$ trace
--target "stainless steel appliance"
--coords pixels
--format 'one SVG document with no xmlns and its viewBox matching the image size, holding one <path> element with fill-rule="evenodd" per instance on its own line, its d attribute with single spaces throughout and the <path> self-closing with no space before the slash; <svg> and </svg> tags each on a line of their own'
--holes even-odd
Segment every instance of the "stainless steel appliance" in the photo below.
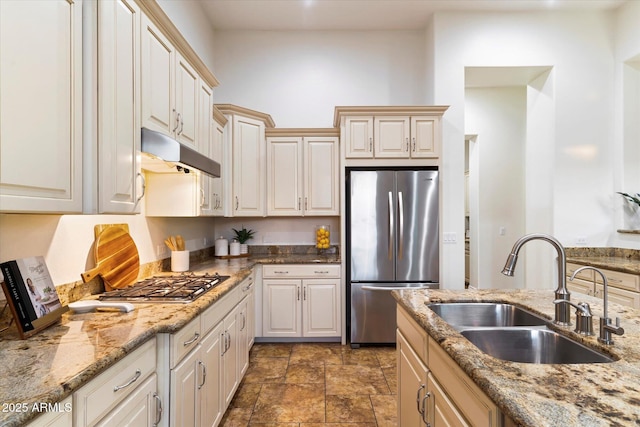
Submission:
<svg viewBox="0 0 640 427">
<path fill-rule="evenodd" d="M 386 344 L 395 343 L 396 318 L 396 302 L 390 294 L 390 290 L 413 288 L 439 288 L 438 191 L 438 170 L 397 169 L 367 170 L 358 169 L 347 169 L 347 247 L 350 306 L 350 340 L 352 348 L 363 344 Z"/>
<path fill-rule="evenodd" d="M 156 276 L 140 281 L 129 287 L 121 289 L 117 289 L 103 294 L 98 299 L 102 301 L 119 301 L 149 303 L 151 302 L 172 303 L 188 303 L 193 301 L 212 289 L 230 277 L 228 276 L 221 276 L 216 273 L 213 275 L 206 274 L 202 275 L 197 275 L 193 273 L 186 273 L 178 275 Z"/>
</svg>

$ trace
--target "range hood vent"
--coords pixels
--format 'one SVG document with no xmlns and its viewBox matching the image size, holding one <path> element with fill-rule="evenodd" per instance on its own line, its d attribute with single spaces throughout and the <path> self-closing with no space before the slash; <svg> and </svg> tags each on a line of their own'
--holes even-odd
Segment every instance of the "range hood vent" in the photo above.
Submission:
<svg viewBox="0 0 640 427">
<path fill-rule="evenodd" d="M 170 137 L 158 132 L 143 127 L 141 137 L 141 152 L 146 155 L 147 159 L 143 158 L 143 162 L 142 167 L 151 170 L 155 170 L 153 158 L 157 164 L 158 159 L 162 164 L 171 163 L 175 164 L 185 171 L 189 168 L 198 170 L 206 174 L 216 178 L 220 177 L 220 164 L 215 161 Z"/>
</svg>

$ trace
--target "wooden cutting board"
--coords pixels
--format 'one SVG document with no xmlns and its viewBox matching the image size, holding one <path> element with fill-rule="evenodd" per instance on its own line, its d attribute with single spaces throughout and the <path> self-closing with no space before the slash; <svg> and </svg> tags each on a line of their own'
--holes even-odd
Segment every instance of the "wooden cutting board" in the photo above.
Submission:
<svg viewBox="0 0 640 427">
<path fill-rule="evenodd" d="M 133 240 L 126 229 L 118 225 L 115 225 L 110 227 L 106 227 L 100 231 L 98 236 L 95 241 L 94 248 L 96 267 L 82 274 L 82 278 L 85 283 L 93 279 L 98 275 L 102 277 L 107 291 L 123 288 L 130 286 L 137 280 L 140 266 L 138 250 Z"/>
</svg>

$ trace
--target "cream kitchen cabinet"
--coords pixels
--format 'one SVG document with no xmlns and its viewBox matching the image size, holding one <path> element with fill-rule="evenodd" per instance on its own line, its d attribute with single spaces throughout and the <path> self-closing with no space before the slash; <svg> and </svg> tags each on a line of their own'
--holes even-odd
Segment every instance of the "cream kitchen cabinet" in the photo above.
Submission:
<svg viewBox="0 0 640 427">
<path fill-rule="evenodd" d="M 199 85 L 198 126 L 200 147 L 200 151 L 211 159 L 214 154 L 213 139 L 214 135 L 212 131 L 213 121 L 212 119 L 213 115 L 212 90 L 203 80 L 198 80 Z M 202 201 L 200 214 L 204 216 L 213 216 L 215 213 L 215 201 L 212 192 L 212 185 L 214 178 L 202 173 L 200 185 Z"/>
<path fill-rule="evenodd" d="M 263 326 L 262 337 L 339 337 L 341 333 L 340 318 L 340 267 L 336 265 L 278 265 L 278 266 L 263 266 L 263 297 L 262 304 Z"/>
<path fill-rule="evenodd" d="M 243 289 L 247 287 L 245 280 L 175 334 L 158 334 L 159 355 L 158 364 L 163 384 L 169 392 L 165 394 L 169 403 L 169 426 L 214 426 L 218 425 L 240 382 L 248 364 L 248 293 Z"/>
<path fill-rule="evenodd" d="M 267 216 L 327 216 L 339 214 L 339 151 L 338 138 L 331 136 L 269 136 L 267 140 Z M 279 130 L 275 132 L 287 134 L 296 133 Z"/>
<path fill-rule="evenodd" d="M 199 77 L 195 70 L 177 50 L 169 40 L 147 16 L 143 14 L 142 19 L 141 48 L 142 126 L 171 136 L 193 149 L 199 151 L 198 130 Z"/>
<path fill-rule="evenodd" d="M 609 300 L 622 305 L 635 308 L 640 308 L 640 276 L 627 273 L 599 268 L 604 273 L 607 278 Z M 601 276 L 590 269 L 581 271 L 572 281 L 570 278 L 577 269 L 584 266 L 572 263 L 567 263 L 567 287 L 572 292 L 577 292 L 602 298 L 604 295 L 604 286 Z"/>
<path fill-rule="evenodd" d="M 223 154 L 224 156 L 225 145 L 226 139 L 225 128 L 227 120 L 220 111 L 214 108 L 213 118 L 210 128 L 211 134 L 210 141 L 210 148 L 209 157 L 221 164 L 221 176 L 218 178 L 211 178 L 210 191 L 210 195 L 212 207 L 212 216 L 224 216 L 224 193 L 225 189 L 224 182 L 227 178 L 229 165 L 225 164 Z"/>
<path fill-rule="evenodd" d="M 182 173 L 162 173 L 146 172 L 146 178 L 147 188 L 145 198 L 145 215 L 151 217 L 155 216 L 162 217 L 188 217 L 199 216 L 202 214 L 203 196 L 201 180 L 207 176 L 198 172 Z"/>
<path fill-rule="evenodd" d="M 98 425 L 125 425 L 150 426 L 155 425 L 161 421 L 162 411 L 162 401 L 157 391 L 156 374 L 156 340 L 149 340 L 123 359 L 112 366 L 85 385 L 73 394 L 73 406 L 74 426 L 80 427 Z"/>
<path fill-rule="evenodd" d="M 77 213 L 82 212 L 82 34 L 82 1 L 47 0 L 43 1 L 0 1 L 0 123 L 0 212 Z"/>
<path fill-rule="evenodd" d="M 440 427 L 445 426 L 512 426 L 512 422 L 501 414 L 497 407 L 472 381 L 455 362 L 415 321 L 402 307 L 398 306 L 397 314 L 398 336 L 397 356 L 398 364 L 398 417 L 399 425 Z"/>
<path fill-rule="evenodd" d="M 220 104 L 216 107 L 223 113 L 228 120 L 228 136 L 230 143 L 222 164 L 232 164 L 231 182 L 224 182 L 225 189 L 224 194 L 225 216 L 266 216 L 266 199 L 265 195 L 266 187 L 266 151 L 265 128 L 275 127 L 271 117 L 262 113 L 229 104 Z"/>
<path fill-rule="evenodd" d="M 342 140 L 345 145 L 344 152 L 344 159 L 439 159 L 439 148 L 441 136 L 440 126 L 441 116 L 448 107 L 430 106 L 414 107 L 336 107 L 334 126 L 340 127 Z"/>
<path fill-rule="evenodd" d="M 57 404 L 58 411 L 47 412 L 39 416 L 28 424 L 27 427 L 68 427 L 73 425 L 73 408 L 72 397 L 69 396 Z"/>
<path fill-rule="evenodd" d="M 98 13 L 98 71 L 97 75 L 98 85 L 98 179 L 99 183 L 98 212 L 103 213 L 140 213 L 140 201 L 143 191 L 139 187 L 143 180 L 140 168 L 140 50 L 141 16 L 140 9 L 135 0 L 97 1 Z"/>
</svg>

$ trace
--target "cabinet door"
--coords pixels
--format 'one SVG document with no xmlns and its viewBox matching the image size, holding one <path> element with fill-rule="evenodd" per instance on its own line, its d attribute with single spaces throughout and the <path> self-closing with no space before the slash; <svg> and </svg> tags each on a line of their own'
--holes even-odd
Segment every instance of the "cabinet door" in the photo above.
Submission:
<svg viewBox="0 0 640 427">
<path fill-rule="evenodd" d="M 238 372 L 239 378 L 242 378 L 244 374 L 247 370 L 249 365 L 248 338 L 249 325 L 248 306 L 248 297 L 245 297 L 239 305 L 238 314 L 238 337 L 237 341 L 238 347 Z"/>
<path fill-rule="evenodd" d="M 239 362 L 238 358 L 239 344 L 239 324 L 238 320 L 239 306 L 237 306 L 224 318 L 224 334 L 226 342 L 223 360 L 223 366 L 224 402 L 224 408 L 228 407 L 239 384 L 240 379 L 239 372 Z"/>
<path fill-rule="evenodd" d="M 374 134 L 373 117 L 354 117 L 345 118 L 345 158 L 373 158 L 373 138 Z"/>
<path fill-rule="evenodd" d="M 339 167 L 339 145 L 338 138 L 332 137 L 304 137 L 304 215 L 339 215 L 339 178 L 340 174 Z"/>
<path fill-rule="evenodd" d="M 416 117 L 411 117 L 411 158 L 436 158 L 439 156 L 439 152 L 437 142 L 438 140 L 437 135 L 439 131 L 438 127 L 439 123 L 438 121 L 432 118 Z"/>
<path fill-rule="evenodd" d="M 147 192 L 145 196 L 145 216 L 174 217 L 187 217 L 200 215 L 201 202 L 201 187 L 199 181 L 203 174 L 190 173 L 188 174 L 180 173 L 156 173 L 146 172 Z"/>
<path fill-rule="evenodd" d="M 98 3 L 99 22 L 98 27 L 98 137 L 99 213 L 140 213 L 137 185 L 140 174 L 139 150 L 140 146 L 140 10 L 134 0 L 118 0 Z"/>
<path fill-rule="evenodd" d="M 222 367 L 223 337 L 224 325 L 221 321 L 203 340 L 201 344 L 200 359 L 198 364 L 199 374 L 199 380 L 198 385 L 199 389 L 200 425 L 204 427 L 211 427 L 219 423 L 224 413 L 221 378 L 223 374 Z"/>
<path fill-rule="evenodd" d="M 47 412 L 39 416 L 28 424 L 27 427 L 68 427 L 73 425 L 73 415 L 72 411 L 73 405 L 71 396 L 69 396 L 59 403 L 59 407 L 64 409 L 65 412 Z"/>
<path fill-rule="evenodd" d="M 302 282 L 303 288 L 303 336 L 308 337 L 317 337 L 340 336 L 341 331 L 340 324 L 339 297 L 340 279 L 309 279 Z"/>
<path fill-rule="evenodd" d="M 142 109 L 142 126 L 169 135 L 173 135 L 174 130 L 177 130 L 178 126 L 173 110 L 175 104 L 174 97 L 175 90 L 174 86 L 175 76 L 175 49 L 169 41 L 147 17 L 143 15 L 142 20 L 141 47 L 141 81 L 142 93 L 141 97 Z"/>
<path fill-rule="evenodd" d="M 265 189 L 265 134 L 264 123 L 257 120 L 242 117 L 234 116 L 233 123 L 233 212 L 233 216 L 264 216 L 266 211 L 264 199 Z"/>
<path fill-rule="evenodd" d="M 425 396 L 427 384 L 427 368 L 418 357 L 408 343 L 404 336 L 398 330 L 397 335 L 397 361 L 398 383 L 398 426 L 409 427 L 424 427 L 423 414 L 422 416 L 423 405 L 426 405 Z"/>
<path fill-rule="evenodd" d="M 266 279 L 263 282 L 263 337 L 301 337 L 301 280 L 294 280 Z"/>
<path fill-rule="evenodd" d="M 210 152 L 209 156 L 214 160 L 221 164 L 221 177 L 217 178 L 211 178 L 211 187 L 210 191 L 213 208 L 213 215 L 218 216 L 222 216 L 224 212 L 223 206 L 224 196 L 223 191 L 224 187 L 223 182 L 223 176 L 222 169 L 226 168 L 223 158 L 223 149 L 225 138 L 225 127 L 215 121 L 212 122 L 211 129 L 212 135 L 210 141 Z"/>
<path fill-rule="evenodd" d="M 96 425 L 101 427 L 116 426 L 127 427 L 150 426 L 157 425 L 160 418 L 161 414 L 158 408 L 160 404 L 157 396 L 157 378 L 155 373 L 144 382 L 121 403 Z"/>
<path fill-rule="evenodd" d="M 608 297 L 609 301 L 625 306 L 630 307 L 636 308 L 640 308 L 640 293 L 617 288 L 610 285 L 608 287 Z M 600 284 L 596 284 L 596 296 L 603 297 L 604 293 L 604 286 Z"/>
<path fill-rule="evenodd" d="M 574 280 L 570 280 L 569 276 L 566 283 L 567 287 L 571 293 L 580 293 L 593 296 L 595 293 L 594 287 L 595 285 L 593 281 L 589 281 L 577 278 L 574 278 Z"/>
<path fill-rule="evenodd" d="M 374 122 L 374 154 L 376 158 L 409 158 L 409 149 L 410 121 L 408 117 L 375 117 Z"/>
<path fill-rule="evenodd" d="M 171 372 L 171 389 L 170 393 L 171 399 L 170 406 L 171 426 L 194 426 L 199 425 L 199 406 L 197 400 L 198 377 L 197 372 L 200 346 L 198 346 L 177 365 Z"/>
<path fill-rule="evenodd" d="M 213 123 L 212 118 L 213 114 L 212 93 L 212 89 L 205 83 L 199 79 L 199 95 L 198 118 L 198 123 L 199 135 L 198 140 L 200 145 L 199 152 L 211 158 L 213 150 L 211 138 L 214 136 L 211 130 Z M 210 216 L 214 214 L 215 205 L 214 204 L 215 200 L 212 194 L 212 184 L 213 178 L 205 174 L 201 174 L 201 215 Z"/>
<path fill-rule="evenodd" d="M 427 413 L 426 417 L 433 426 L 454 427 L 467 427 L 471 425 L 467 422 L 447 396 L 440 386 L 436 379 L 429 372 L 428 377 L 428 383 L 427 388 L 429 395 L 426 400 L 426 409 Z"/>
<path fill-rule="evenodd" d="M 302 189 L 303 179 L 302 167 L 303 151 L 302 138 L 296 137 L 267 138 L 267 151 L 266 155 L 267 161 L 267 216 L 301 216 L 303 212 L 303 196 Z"/>
<path fill-rule="evenodd" d="M 178 121 L 179 125 L 175 132 L 176 139 L 193 149 L 199 152 L 200 148 L 198 138 L 198 116 L 199 90 L 199 78 L 193 67 L 176 51 L 176 62 L 175 66 L 176 78 L 175 111 L 179 117 Z"/>
<path fill-rule="evenodd" d="M 0 210 L 4 212 L 82 212 L 82 1 L 48 0 L 44 1 L 0 1 Z"/>
</svg>

